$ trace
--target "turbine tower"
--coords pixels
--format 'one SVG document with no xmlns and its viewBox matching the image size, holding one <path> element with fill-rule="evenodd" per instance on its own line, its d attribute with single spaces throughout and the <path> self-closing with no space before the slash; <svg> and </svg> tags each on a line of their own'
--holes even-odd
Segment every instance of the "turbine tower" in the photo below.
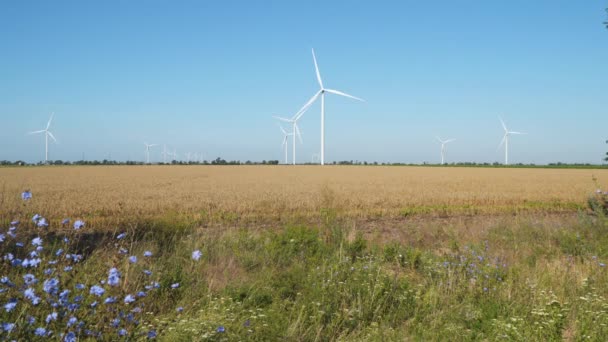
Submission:
<svg viewBox="0 0 608 342">
<path fill-rule="evenodd" d="M 49 163 L 48 162 L 48 138 L 51 137 L 54 142 L 57 143 L 57 141 L 53 135 L 49 130 L 54 114 L 55 113 L 52 113 L 50 118 L 45 129 L 31 132 L 27 133 L 30 134 L 35 134 L 44 133 L 45 135 L 45 164 Z"/>
<path fill-rule="evenodd" d="M 503 120 L 499 116 L 499 119 L 501 123 L 504 130 L 504 134 L 500 144 L 499 145 L 499 149 L 504 143 L 505 147 L 505 161 L 504 165 L 508 165 L 508 150 L 509 136 L 513 134 L 518 135 L 522 135 L 527 133 L 511 131 L 508 130 Z"/>
<path fill-rule="evenodd" d="M 438 137 L 435 138 L 439 141 L 439 142 L 441 145 L 441 165 L 445 164 L 444 163 L 445 155 L 445 146 L 447 143 L 455 141 L 455 139 L 449 139 L 445 140 L 445 141 Z"/>
<path fill-rule="evenodd" d="M 324 98 L 326 93 L 330 93 L 354 99 L 360 101 L 364 101 L 364 100 L 345 93 L 337 90 L 326 88 L 324 87 L 314 52 L 314 49 L 312 49 L 312 53 L 315 70 L 318 83 L 319 83 L 320 89 L 309 101 L 307 105 L 311 104 L 321 95 L 321 146 L 320 157 L 321 165 L 324 165 L 325 147 L 325 127 L 324 123 L 325 119 Z"/>
<path fill-rule="evenodd" d="M 279 127 L 281 131 L 283 134 L 283 138 L 282 147 L 284 148 L 285 158 L 285 163 L 287 166 L 288 162 L 288 137 L 293 135 L 294 134 L 293 132 L 289 133 L 281 126 L 279 124 Z"/>
<path fill-rule="evenodd" d="M 150 147 L 158 146 L 158 144 L 148 144 L 144 142 L 144 144 L 146 148 L 146 163 L 148 164 L 150 163 L 149 154 Z"/>
</svg>

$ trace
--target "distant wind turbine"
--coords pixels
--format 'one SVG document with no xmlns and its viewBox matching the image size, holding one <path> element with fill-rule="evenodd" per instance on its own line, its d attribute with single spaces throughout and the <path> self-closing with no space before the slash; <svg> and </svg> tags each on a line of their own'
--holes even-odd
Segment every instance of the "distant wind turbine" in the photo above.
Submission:
<svg viewBox="0 0 608 342">
<path fill-rule="evenodd" d="M 293 139 L 292 146 L 292 164 L 295 165 L 296 163 L 296 134 L 299 139 L 301 144 L 303 143 L 300 131 L 297 122 L 308 109 L 313 102 L 309 101 L 290 119 L 277 116 L 272 116 L 277 119 L 291 124 L 292 126 L 292 132 L 291 134 Z"/>
<path fill-rule="evenodd" d="M 451 139 L 445 140 L 445 141 L 438 137 L 435 138 L 439 141 L 439 142 L 441 145 L 441 165 L 445 164 L 444 163 L 445 155 L 445 146 L 447 143 L 455 141 L 455 139 Z"/>
<path fill-rule="evenodd" d="M 293 131 L 292 133 L 288 133 L 283 127 L 279 125 L 279 127 L 283 135 L 282 147 L 284 148 L 285 158 L 285 164 L 288 164 L 288 137 L 293 135 Z"/>
<path fill-rule="evenodd" d="M 158 144 L 148 144 L 144 142 L 144 144 L 146 147 L 146 163 L 148 164 L 150 163 L 149 152 L 150 148 L 156 146 L 158 146 Z"/>
<path fill-rule="evenodd" d="M 166 157 L 170 154 L 167 151 L 166 144 L 163 144 L 163 150 L 161 154 L 163 155 L 163 163 L 165 164 L 167 163 L 166 161 Z"/>
<path fill-rule="evenodd" d="M 504 130 L 504 134 L 500 144 L 499 145 L 499 149 L 504 143 L 505 147 L 505 165 L 508 165 L 508 150 L 509 136 L 514 134 L 515 135 L 522 135 L 527 133 L 511 131 L 508 130 L 503 120 L 499 116 L 499 119 L 501 123 Z"/>
<path fill-rule="evenodd" d="M 326 92 L 350 98 L 360 101 L 364 101 L 364 100 L 345 93 L 340 91 L 327 88 L 325 88 L 322 81 L 315 54 L 313 48 L 312 50 L 313 60 L 317 79 L 320 89 L 308 102 L 305 106 L 309 106 L 321 95 L 321 152 L 320 150 L 321 165 L 324 165 L 325 147 L 325 124 L 324 126 L 325 116 L 324 104 L 325 102 L 324 97 Z"/>
<path fill-rule="evenodd" d="M 52 113 L 50 118 L 45 129 L 31 132 L 27 133 L 30 134 L 35 134 L 44 133 L 45 135 L 45 164 L 48 163 L 48 138 L 51 137 L 54 142 L 57 143 L 57 141 L 53 135 L 49 130 L 54 114 L 55 113 Z"/>
</svg>

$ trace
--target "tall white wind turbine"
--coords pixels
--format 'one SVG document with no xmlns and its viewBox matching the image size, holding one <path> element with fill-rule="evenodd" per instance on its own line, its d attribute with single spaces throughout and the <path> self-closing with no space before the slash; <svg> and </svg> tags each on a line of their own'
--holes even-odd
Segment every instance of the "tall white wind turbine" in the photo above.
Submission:
<svg viewBox="0 0 608 342">
<path fill-rule="evenodd" d="M 293 132 L 290 133 L 286 131 L 283 127 L 279 125 L 279 127 L 283 135 L 282 147 L 284 148 L 285 158 L 285 164 L 288 164 L 288 138 L 294 134 Z"/>
<path fill-rule="evenodd" d="M 321 165 L 324 165 L 325 145 L 325 133 L 324 116 L 325 118 L 324 101 L 325 103 L 324 97 L 326 92 L 354 99 L 359 101 L 363 101 L 365 100 L 356 97 L 337 90 L 326 88 L 324 87 L 314 52 L 314 49 L 312 49 L 313 60 L 315 68 L 316 75 L 320 88 L 320 90 L 311 98 L 307 104 L 308 105 L 312 104 L 320 95 L 321 97 L 321 146 L 320 157 Z"/>
<path fill-rule="evenodd" d="M 499 145 L 499 149 L 504 143 L 505 147 L 505 165 L 508 165 L 508 150 L 509 136 L 512 135 L 522 135 L 527 133 L 518 132 L 514 131 L 509 131 L 506 126 L 506 125 L 500 116 L 499 119 L 501 123 L 504 130 L 504 134 L 500 144 Z"/>
<path fill-rule="evenodd" d="M 45 129 L 31 132 L 27 133 L 30 134 L 35 134 L 44 133 L 45 135 L 45 164 L 48 163 L 48 139 L 50 136 L 52 140 L 56 143 L 57 143 L 57 141 L 53 135 L 49 130 L 54 114 L 53 112 L 47 124 Z"/>
<path fill-rule="evenodd" d="M 144 144 L 146 148 L 146 163 L 148 164 L 150 163 L 149 152 L 150 148 L 156 146 L 158 146 L 158 144 L 148 144 L 144 142 Z"/>
<path fill-rule="evenodd" d="M 455 139 L 449 139 L 445 140 L 445 141 L 438 137 L 435 138 L 439 141 L 439 142 L 441 145 L 441 165 L 445 164 L 444 163 L 445 157 L 445 145 L 448 143 L 455 141 Z"/>
</svg>

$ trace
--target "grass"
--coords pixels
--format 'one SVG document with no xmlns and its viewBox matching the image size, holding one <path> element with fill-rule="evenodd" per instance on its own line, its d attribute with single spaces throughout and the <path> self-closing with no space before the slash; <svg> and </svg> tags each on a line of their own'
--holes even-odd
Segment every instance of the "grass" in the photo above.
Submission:
<svg viewBox="0 0 608 342">
<path fill-rule="evenodd" d="M 598 194 L 589 203 L 595 211 L 569 209 L 557 214 L 537 203 L 538 211 L 519 210 L 517 204 L 490 214 L 454 215 L 448 210 L 444 214 L 422 215 L 418 214 L 354 217 L 344 205 L 339 192 L 329 186 L 319 188 L 318 210 L 307 212 L 306 221 L 297 216 L 270 225 L 244 224 L 237 213 L 224 207 L 203 213 L 182 208 L 162 209 L 163 201 L 159 200 L 159 212 L 153 215 L 145 210 L 123 209 L 117 225 L 106 225 L 93 214 L 105 215 L 101 208 L 111 206 L 101 194 L 97 203 L 88 203 L 90 214 L 81 216 L 87 225 L 79 231 L 60 223 L 59 209 L 66 204 L 55 200 L 54 192 L 33 189 L 33 199 L 15 201 L 20 192 L 4 192 L 0 215 L 3 227 L 16 226 L 13 238 L 4 228 L 0 251 L 0 282 L 0 339 L 30 340 L 57 339 L 145 340 L 150 337 L 170 341 L 267 341 L 276 340 L 299 341 L 507 340 L 600 341 L 608 334 L 608 223 Z M 48 217 L 51 225 L 39 229 L 31 218 L 36 212 Z M 14 266 L 14 259 L 41 259 L 37 267 Z M 114 266 L 121 274 L 116 286 L 110 285 L 108 273 Z M 48 279 L 58 279 L 58 291 L 45 291 Z M 41 300 L 36 304 L 25 296 L 29 287 Z M 100 298 L 90 291 L 94 284 L 106 290 Z M 66 188 L 62 198 L 69 203 L 76 203 Z M 210 216 L 221 215 L 217 225 L 208 225 Z M 42 249 L 37 249 L 32 242 L 35 237 L 42 238 Z M 26 284 L 25 274 L 32 274 L 38 282 Z M 203 255 L 197 261 L 191 257 L 196 249 Z M 116 304 L 104 304 L 108 297 L 116 297 Z M 135 297 L 132 303 L 124 302 L 128 294 Z M 137 263 L 129 262 L 129 256 L 137 256 Z M 22 220 L 19 225 L 9 223 L 16 219 Z M 16 307 L 7 310 L 13 299 Z M 55 311 L 57 319 L 47 317 Z"/>
</svg>

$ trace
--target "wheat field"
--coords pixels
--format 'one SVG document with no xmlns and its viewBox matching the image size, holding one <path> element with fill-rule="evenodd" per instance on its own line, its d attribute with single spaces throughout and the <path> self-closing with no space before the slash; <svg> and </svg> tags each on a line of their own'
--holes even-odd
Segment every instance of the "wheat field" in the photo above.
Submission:
<svg viewBox="0 0 608 342">
<path fill-rule="evenodd" d="M 321 210 L 330 208 L 344 217 L 359 218 L 390 218 L 420 215 L 466 215 L 520 212 L 573 212 L 585 206 L 585 201 L 598 184 L 608 184 L 608 170 L 468 168 L 431 167 L 331 166 L 70 166 L 62 167 L 0 168 L 1 199 L 3 210 L 8 213 L 20 210 L 23 203 L 17 194 L 29 188 L 36 197 L 45 199 L 28 204 L 28 211 L 42 213 L 53 220 L 59 220 L 63 217 L 87 217 L 91 223 L 114 220 L 131 216 L 154 218 L 184 216 L 208 222 L 217 221 L 261 222 L 281 220 L 315 218 Z"/>
</svg>

